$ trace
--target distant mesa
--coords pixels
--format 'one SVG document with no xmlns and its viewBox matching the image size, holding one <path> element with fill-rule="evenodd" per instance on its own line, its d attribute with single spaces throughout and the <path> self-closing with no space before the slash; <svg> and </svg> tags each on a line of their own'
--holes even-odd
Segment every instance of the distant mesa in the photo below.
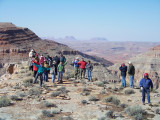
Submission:
<svg viewBox="0 0 160 120">
<path fill-rule="evenodd" d="M 93 41 L 109 41 L 105 38 L 101 37 L 96 37 L 89 40 Z"/>
</svg>

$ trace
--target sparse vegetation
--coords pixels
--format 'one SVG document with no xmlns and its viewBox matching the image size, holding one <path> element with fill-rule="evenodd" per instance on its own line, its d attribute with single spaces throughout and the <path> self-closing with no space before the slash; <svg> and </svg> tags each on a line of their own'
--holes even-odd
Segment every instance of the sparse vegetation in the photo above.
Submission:
<svg viewBox="0 0 160 120">
<path fill-rule="evenodd" d="M 5 107 L 10 105 L 11 103 L 10 99 L 5 96 L 1 96 L 3 97 L 0 97 L 0 107 Z"/>
<path fill-rule="evenodd" d="M 24 87 L 28 87 L 33 86 L 33 83 L 24 83 L 24 85 L 23 83 Z"/>
<path fill-rule="evenodd" d="M 100 87 L 104 87 L 104 83 L 102 81 L 98 81 L 97 80 L 96 85 Z"/>
<path fill-rule="evenodd" d="M 51 113 L 51 111 L 45 110 L 43 110 L 42 113 L 43 116 L 48 117 L 54 117 L 54 114 Z"/>
<path fill-rule="evenodd" d="M 123 103 L 124 104 L 120 104 L 121 107 L 124 108 L 128 107 L 128 105 Z"/>
<path fill-rule="evenodd" d="M 102 118 L 98 118 L 98 120 L 110 120 L 110 118 L 104 117 L 100 117 Z"/>
<path fill-rule="evenodd" d="M 59 96 L 62 92 L 60 91 L 56 91 L 52 93 L 51 96 L 51 97 L 55 97 Z"/>
<path fill-rule="evenodd" d="M 160 113 L 160 109 L 158 107 L 155 111 L 156 114 L 159 114 Z"/>
<path fill-rule="evenodd" d="M 99 93 L 102 94 L 106 94 L 106 90 L 103 90 Z"/>
<path fill-rule="evenodd" d="M 26 93 L 22 92 L 23 93 L 19 93 L 20 98 L 21 97 L 23 97 L 27 96 Z"/>
<path fill-rule="evenodd" d="M 23 82 L 24 83 L 33 83 L 33 78 L 32 77 L 28 77 L 24 79 Z"/>
<path fill-rule="evenodd" d="M 126 96 L 127 95 L 134 94 L 135 93 L 133 89 L 128 89 L 126 90 L 125 91 Z"/>
<path fill-rule="evenodd" d="M 87 100 L 82 100 L 81 103 L 82 104 L 84 105 L 87 104 Z"/>
<path fill-rule="evenodd" d="M 63 93 L 68 93 L 69 91 L 65 89 L 67 88 L 63 86 L 57 89 L 57 91 L 59 91 Z"/>
<path fill-rule="evenodd" d="M 116 105 L 118 105 L 120 104 L 120 100 L 113 96 L 109 96 L 111 97 L 107 97 L 103 100 L 107 103 L 109 102 Z"/>
<path fill-rule="evenodd" d="M 131 107 L 127 107 L 125 110 L 126 113 L 130 116 L 134 117 L 135 120 L 142 120 L 143 117 L 142 116 L 144 112 L 144 110 L 141 110 L 143 109 L 139 106 L 129 106 Z"/>
<path fill-rule="evenodd" d="M 43 105 L 46 107 L 56 107 L 56 105 L 50 102 L 46 101 L 44 101 Z"/>
<path fill-rule="evenodd" d="M 22 100 L 22 99 L 15 95 L 13 95 L 9 98 L 14 101 L 18 101 Z"/>
<path fill-rule="evenodd" d="M 69 116 L 65 116 L 67 117 L 61 117 L 57 119 L 59 120 L 72 120 L 74 119 Z"/>
<path fill-rule="evenodd" d="M 113 112 L 111 109 L 110 111 L 108 111 L 105 115 L 109 118 L 113 118 L 114 117 Z"/>
<path fill-rule="evenodd" d="M 98 101 L 99 99 L 95 96 L 91 96 L 93 95 L 89 96 L 89 101 Z"/>
<path fill-rule="evenodd" d="M 43 92 L 39 89 L 41 88 L 35 87 L 31 88 L 29 91 L 29 95 L 41 96 L 39 95 Z"/>
</svg>

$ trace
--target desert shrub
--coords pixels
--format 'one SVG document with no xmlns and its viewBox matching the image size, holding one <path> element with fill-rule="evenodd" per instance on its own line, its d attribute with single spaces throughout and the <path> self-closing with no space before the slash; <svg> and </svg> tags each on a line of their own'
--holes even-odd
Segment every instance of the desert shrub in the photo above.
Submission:
<svg viewBox="0 0 160 120">
<path fill-rule="evenodd" d="M 135 119 L 136 120 L 142 120 L 142 116 L 144 112 L 143 111 L 145 110 L 141 110 L 143 109 L 139 106 L 131 106 L 126 108 L 125 107 L 125 112 L 130 116 L 134 117 Z"/>
<path fill-rule="evenodd" d="M 160 109 L 158 107 L 156 110 L 155 108 L 155 113 L 158 114 L 160 113 Z"/>
<path fill-rule="evenodd" d="M 86 96 L 90 95 L 90 92 L 89 91 L 85 91 L 84 94 Z"/>
<path fill-rule="evenodd" d="M 83 89 L 82 87 L 82 92 L 89 91 L 91 91 L 85 87 Z"/>
<path fill-rule="evenodd" d="M 58 120 L 72 120 L 74 119 L 69 116 L 65 116 L 67 117 L 59 117 Z"/>
<path fill-rule="evenodd" d="M 27 94 L 23 92 L 18 94 L 20 95 L 18 96 L 23 97 L 27 96 Z"/>
<path fill-rule="evenodd" d="M 12 87 L 15 89 L 21 89 L 21 87 L 17 85 Z"/>
<path fill-rule="evenodd" d="M 22 99 L 15 95 L 13 95 L 9 98 L 14 101 L 18 101 L 22 100 Z"/>
<path fill-rule="evenodd" d="M 133 89 L 127 89 L 126 91 L 125 89 L 125 94 L 129 95 L 130 94 L 134 94 L 135 93 Z"/>
<path fill-rule="evenodd" d="M 87 104 L 87 100 L 82 100 L 81 103 L 82 104 L 84 105 Z"/>
<path fill-rule="evenodd" d="M 124 104 L 120 104 L 121 107 L 124 108 L 128 107 L 128 105 L 123 103 Z"/>
<path fill-rule="evenodd" d="M 57 89 L 57 91 L 59 91 L 63 93 L 68 93 L 70 91 L 65 89 L 67 88 L 63 86 Z"/>
<path fill-rule="evenodd" d="M 108 111 L 105 115 L 109 118 L 113 118 L 114 117 L 113 112 L 111 109 L 110 111 Z"/>
<path fill-rule="evenodd" d="M 29 91 L 29 95 L 33 95 L 38 96 L 43 92 L 39 89 L 41 88 L 35 87 L 33 89 L 32 87 Z"/>
<path fill-rule="evenodd" d="M 54 114 L 51 113 L 51 111 L 45 110 L 43 110 L 42 113 L 43 116 L 48 117 L 54 117 Z"/>
<path fill-rule="evenodd" d="M 98 81 L 97 80 L 96 85 L 100 87 L 104 87 L 104 83 L 102 81 Z"/>
<path fill-rule="evenodd" d="M 56 107 L 56 105 L 47 101 L 46 101 L 43 103 L 44 107 Z"/>
<path fill-rule="evenodd" d="M 41 86 L 47 90 L 52 90 L 45 84 L 44 84 Z"/>
<path fill-rule="evenodd" d="M 93 95 L 89 96 L 89 99 L 87 100 L 92 101 L 98 101 L 99 99 L 95 96 L 91 96 Z"/>
<path fill-rule="evenodd" d="M 0 97 L 0 107 L 5 107 L 10 105 L 11 103 L 10 99 L 5 96 L 1 96 L 3 97 Z"/>
<path fill-rule="evenodd" d="M 52 93 L 51 96 L 51 97 L 55 97 L 59 96 L 62 92 L 60 91 L 56 91 Z"/>
<path fill-rule="evenodd" d="M 53 114 L 60 114 L 60 111 L 58 110 L 54 110 L 50 112 Z"/>
<path fill-rule="evenodd" d="M 107 91 L 103 90 L 99 93 L 102 94 L 106 94 L 106 92 Z"/>
<path fill-rule="evenodd" d="M 157 93 L 159 92 L 155 90 L 157 89 L 153 89 L 152 91 L 153 93 Z"/>
<path fill-rule="evenodd" d="M 33 78 L 32 77 L 28 77 L 24 79 L 23 82 L 24 83 L 33 83 Z"/>
<path fill-rule="evenodd" d="M 109 102 L 116 105 L 118 105 L 120 104 L 120 100 L 113 96 L 109 96 L 111 97 L 107 97 L 103 100 L 107 103 Z"/>
<path fill-rule="evenodd" d="M 24 83 L 24 85 L 23 83 L 24 87 L 28 87 L 33 86 L 33 83 Z"/>
</svg>

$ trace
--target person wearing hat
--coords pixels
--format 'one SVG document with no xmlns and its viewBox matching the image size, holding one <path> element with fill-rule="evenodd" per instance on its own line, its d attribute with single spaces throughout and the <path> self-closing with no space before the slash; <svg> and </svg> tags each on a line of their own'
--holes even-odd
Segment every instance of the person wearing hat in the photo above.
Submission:
<svg viewBox="0 0 160 120">
<path fill-rule="evenodd" d="M 57 68 L 60 62 L 60 59 L 56 54 L 54 58 L 53 56 L 53 61 L 57 62 L 56 63 L 55 68 L 56 66 L 55 71 L 56 76 L 58 72 L 57 73 Z"/>
<path fill-rule="evenodd" d="M 152 81 L 149 77 L 148 73 L 145 73 L 144 76 L 145 77 L 141 79 L 139 84 L 140 88 L 142 91 L 142 102 L 144 106 L 145 104 L 145 92 L 147 95 L 148 104 L 151 105 L 150 98 L 150 87 L 152 92 L 153 88 L 153 84 Z"/>
<path fill-rule="evenodd" d="M 122 87 L 126 87 L 126 81 L 125 77 L 126 79 L 127 66 L 126 67 L 125 63 L 122 63 L 120 67 L 119 68 L 119 69 L 121 72 L 122 83 Z"/>
<path fill-rule="evenodd" d="M 79 74 L 80 68 L 79 70 L 80 65 L 79 67 L 78 62 L 80 62 L 79 59 L 79 57 L 75 57 L 77 58 L 72 62 L 74 65 L 74 76 L 76 80 L 79 76 Z"/>
<path fill-rule="evenodd" d="M 54 83 L 55 82 L 56 72 L 55 73 L 56 69 L 56 61 L 53 61 L 53 62 L 50 68 L 50 73 L 52 76 L 52 82 Z"/>
<path fill-rule="evenodd" d="M 130 87 L 133 88 L 134 86 L 134 80 L 135 68 L 130 60 L 128 63 L 129 64 L 128 71 L 129 79 Z"/>
</svg>

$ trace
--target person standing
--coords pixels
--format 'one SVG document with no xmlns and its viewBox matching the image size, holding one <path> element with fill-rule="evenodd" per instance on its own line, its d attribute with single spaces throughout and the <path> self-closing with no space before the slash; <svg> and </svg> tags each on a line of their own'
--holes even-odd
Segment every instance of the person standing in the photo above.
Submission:
<svg viewBox="0 0 160 120">
<path fill-rule="evenodd" d="M 29 53 L 29 70 L 32 70 L 33 72 L 33 65 L 32 61 L 34 56 L 34 50 L 32 48 L 31 51 Z"/>
<path fill-rule="evenodd" d="M 64 66 L 68 63 L 66 62 L 63 64 L 61 61 L 60 64 L 58 66 L 58 83 L 63 83 L 62 79 L 63 79 Z"/>
<path fill-rule="evenodd" d="M 45 59 L 46 58 L 42 55 L 44 54 L 42 54 L 39 59 L 40 64 L 43 64 Z"/>
<path fill-rule="evenodd" d="M 56 63 L 55 68 L 55 75 L 57 75 L 57 68 L 60 62 L 60 59 L 56 54 L 55 57 L 54 56 L 53 61 L 57 62 Z"/>
<path fill-rule="evenodd" d="M 43 76 L 43 80 L 46 82 L 48 82 L 48 76 L 49 70 L 45 70 Z M 45 68 L 49 68 L 49 66 L 46 59 L 44 61 L 44 66 Z"/>
<path fill-rule="evenodd" d="M 42 88 L 43 79 L 43 75 L 44 71 L 50 70 L 50 68 L 45 68 L 43 63 L 42 63 L 39 65 L 38 65 L 34 63 L 34 64 L 38 69 L 35 79 L 33 83 L 35 84 L 37 80 L 38 76 L 40 76 L 40 85 Z"/>
<path fill-rule="evenodd" d="M 60 56 L 60 63 L 61 61 L 63 65 L 66 61 L 66 60 L 65 56 L 61 53 Z M 65 65 L 63 68 L 63 72 L 65 73 Z"/>
<path fill-rule="evenodd" d="M 52 56 L 51 58 L 48 54 L 46 59 L 49 66 L 50 67 L 52 65 L 53 61 L 52 60 Z"/>
<path fill-rule="evenodd" d="M 56 76 L 55 72 L 56 68 L 55 70 L 56 66 L 55 68 L 56 64 L 56 62 L 54 60 L 50 68 L 50 73 L 52 76 L 52 82 L 54 83 L 55 82 L 55 78 Z"/>
<path fill-rule="evenodd" d="M 75 81 L 79 76 L 79 69 L 80 65 L 79 67 L 78 62 L 80 62 L 78 57 L 75 58 L 77 59 L 72 62 L 74 65 L 74 73 Z"/>
<path fill-rule="evenodd" d="M 119 68 L 119 69 L 121 72 L 122 83 L 122 87 L 126 87 L 126 81 L 125 77 L 126 79 L 127 66 L 126 67 L 125 63 L 122 63 L 120 67 Z"/>
<path fill-rule="evenodd" d="M 84 80 L 85 78 L 85 67 L 87 63 L 83 60 L 85 59 L 83 57 L 82 59 L 79 63 L 78 61 L 78 65 L 80 65 L 80 70 L 81 80 L 82 78 L 82 73 L 83 75 Z"/>
<path fill-rule="evenodd" d="M 33 77 L 34 75 L 34 79 L 37 73 L 38 69 L 33 63 L 33 68 L 34 74 Z M 34 63 L 38 65 L 40 65 L 39 62 L 38 58 L 34 58 L 36 59 L 31 62 Z"/>
<path fill-rule="evenodd" d="M 85 66 L 87 73 L 88 81 L 92 81 L 92 77 L 91 73 L 93 69 L 93 66 L 89 60 L 86 66 Z"/>
<path fill-rule="evenodd" d="M 131 62 L 130 60 L 128 63 L 129 65 L 128 70 L 129 80 L 131 89 L 132 88 L 134 88 L 134 80 L 135 68 Z"/>
<path fill-rule="evenodd" d="M 145 77 L 141 79 L 139 85 L 142 91 L 142 102 L 144 106 L 145 104 L 145 93 L 147 93 L 147 96 L 148 104 L 151 105 L 150 98 L 150 87 L 152 92 L 153 88 L 153 84 L 152 81 L 149 77 L 148 73 L 145 73 L 144 76 Z"/>
</svg>

